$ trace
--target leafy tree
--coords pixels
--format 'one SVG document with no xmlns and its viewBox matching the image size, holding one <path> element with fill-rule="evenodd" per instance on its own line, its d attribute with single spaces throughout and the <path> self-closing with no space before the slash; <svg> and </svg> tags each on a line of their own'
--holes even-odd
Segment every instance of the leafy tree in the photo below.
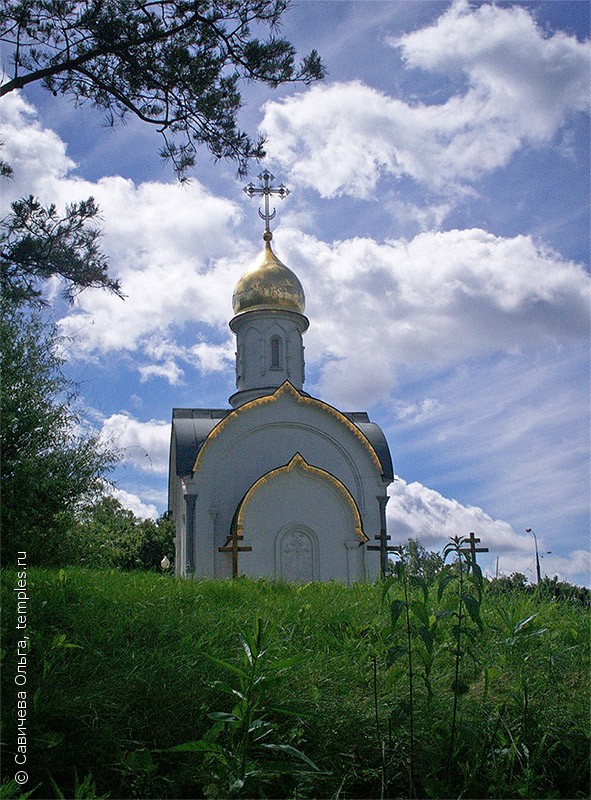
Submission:
<svg viewBox="0 0 591 800">
<path fill-rule="evenodd" d="M 0 276 L 3 295 L 15 303 L 45 304 L 42 296 L 43 282 L 54 276 L 58 276 L 65 281 L 64 295 L 70 301 L 82 290 L 89 287 L 104 288 L 122 296 L 119 282 L 110 278 L 107 273 L 107 260 L 100 250 L 98 243 L 100 231 L 88 224 L 99 214 L 93 198 L 69 205 L 63 217 L 59 215 L 54 204 L 45 209 L 33 196 L 12 203 L 10 213 L 0 223 Z"/>
<path fill-rule="evenodd" d="M 181 176 L 194 164 L 197 145 L 204 144 L 216 158 L 230 158 L 237 162 L 239 173 L 245 173 L 248 159 L 264 157 L 263 140 L 254 141 L 238 127 L 237 116 L 241 106 L 240 83 L 245 80 L 262 82 L 272 87 L 292 81 L 310 82 L 323 77 L 324 67 L 314 50 L 297 65 L 294 46 L 275 34 L 290 0 L 80 0 L 5 0 L 0 15 L 0 39 L 11 48 L 11 76 L 0 89 L 0 96 L 38 81 L 48 90 L 73 98 L 77 104 L 89 103 L 105 111 L 110 125 L 130 114 L 156 127 L 164 137 L 163 156 L 170 158 Z M 267 27 L 271 34 L 264 40 L 255 37 L 253 30 Z"/>
<path fill-rule="evenodd" d="M 439 553 L 427 550 L 417 539 L 409 538 L 403 549 L 404 553 L 406 575 L 411 578 L 416 577 L 425 579 L 429 582 L 433 580 L 439 573 L 444 565 L 444 559 Z"/>
<path fill-rule="evenodd" d="M 83 565 L 98 568 L 141 569 L 159 569 L 162 558 L 166 555 L 172 564 L 174 563 L 174 521 L 165 514 L 155 521 L 150 519 L 142 520 L 126 509 L 114 497 L 102 497 L 97 503 L 82 510 L 75 523 L 75 537 L 78 543 L 76 562 Z"/>
<path fill-rule="evenodd" d="M 5 178 L 11 178 L 13 174 L 12 166 L 2 159 L 0 159 L 0 177 Z"/>
<path fill-rule="evenodd" d="M 3 386 L 1 394 L 2 490 L 2 562 L 12 564 L 16 550 L 27 550 L 29 563 L 45 564 L 60 563 L 67 559 L 71 542 L 62 534 L 65 516 L 74 512 L 84 502 L 99 496 L 104 490 L 104 478 L 115 461 L 114 455 L 101 445 L 96 434 L 85 431 L 76 408 L 77 388 L 62 372 L 63 360 L 59 353 L 60 340 L 53 327 L 43 322 L 37 314 L 29 313 L 3 297 L 0 330 Z"/>
<path fill-rule="evenodd" d="M 130 532 L 136 524 L 136 518 L 132 511 L 126 509 L 113 497 L 103 496 L 94 503 L 83 508 L 73 522 L 75 537 L 79 544 L 75 559 L 75 563 L 94 568 L 112 568 L 120 552 L 120 543 L 129 537 Z"/>
<path fill-rule="evenodd" d="M 556 575 L 552 578 L 544 575 L 539 584 L 528 583 L 527 578 L 523 573 L 516 572 L 508 576 L 501 576 L 490 581 L 487 587 L 487 592 L 494 594 L 507 594 L 517 592 L 522 592 L 530 595 L 534 594 L 547 599 L 567 601 L 574 604 L 591 605 L 591 592 L 589 588 L 575 585 L 568 582 L 559 580 Z"/>
<path fill-rule="evenodd" d="M 515 572 L 508 576 L 502 576 L 492 579 L 488 584 L 487 591 L 494 594 L 503 593 L 518 592 L 527 590 L 527 578 L 525 574 L 519 572 Z"/>
<path fill-rule="evenodd" d="M 86 287 L 106 288 L 122 297 L 119 283 L 108 276 L 106 260 L 98 246 L 99 231 L 89 225 L 99 212 L 92 198 L 69 206 L 61 218 L 53 205 L 47 209 L 32 197 L 12 203 L 11 211 L 0 223 L 0 272 L 1 294 L 0 351 L 2 362 L 1 421 L 0 426 L 2 449 L 2 562 L 13 563 L 16 550 L 27 550 L 29 563 L 48 564 L 66 563 L 74 558 L 78 545 L 72 534 L 71 518 L 77 507 L 104 492 L 104 477 L 117 458 L 100 443 L 96 433 L 85 431 L 76 408 L 77 388 L 62 372 L 64 361 L 59 353 L 62 342 L 54 327 L 45 323 L 38 312 L 45 303 L 43 296 L 44 282 L 56 275 L 65 282 L 64 294 L 69 301 Z M 4 162 L 0 162 L 0 176 L 9 178 L 13 170 Z"/>
<path fill-rule="evenodd" d="M 166 555 L 172 567 L 175 560 L 175 546 L 174 542 L 175 532 L 175 527 L 173 519 L 167 513 L 154 520 L 150 519 L 142 520 L 136 527 L 135 541 L 137 542 L 133 556 L 133 563 L 128 566 L 121 564 L 121 568 L 159 569 L 162 558 Z"/>
</svg>

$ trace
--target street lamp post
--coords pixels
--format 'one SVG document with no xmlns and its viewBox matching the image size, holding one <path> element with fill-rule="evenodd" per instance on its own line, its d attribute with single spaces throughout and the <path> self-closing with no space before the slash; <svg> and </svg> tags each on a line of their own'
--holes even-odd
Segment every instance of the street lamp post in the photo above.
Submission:
<svg viewBox="0 0 591 800">
<path fill-rule="evenodd" d="M 530 528 L 526 528 L 526 533 L 532 533 L 534 537 L 535 547 L 536 563 L 537 583 L 539 584 L 541 580 L 541 573 L 539 556 L 537 540 L 536 534 L 534 530 Z"/>
</svg>

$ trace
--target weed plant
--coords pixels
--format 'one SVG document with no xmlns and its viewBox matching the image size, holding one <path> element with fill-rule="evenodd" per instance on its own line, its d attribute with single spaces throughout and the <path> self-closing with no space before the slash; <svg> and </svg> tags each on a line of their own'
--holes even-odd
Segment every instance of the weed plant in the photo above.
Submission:
<svg viewBox="0 0 591 800">
<path fill-rule="evenodd" d="M 287 797 L 347 798 L 400 797 L 588 798 L 589 712 L 589 608 L 521 592 L 492 595 L 472 565 L 452 547 L 446 567 L 435 579 L 405 577 L 404 561 L 386 585 L 309 584 L 301 587 L 262 581 L 190 581 L 151 574 L 71 570 L 31 570 L 28 576 L 30 653 L 27 678 L 28 784 L 22 789 L 34 798 L 76 797 L 86 785 L 91 796 L 116 798 Z M 16 724 L 14 573 L 5 572 L 2 585 L 3 617 L 3 797 L 20 796 L 13 785 Z"/>
</svg>

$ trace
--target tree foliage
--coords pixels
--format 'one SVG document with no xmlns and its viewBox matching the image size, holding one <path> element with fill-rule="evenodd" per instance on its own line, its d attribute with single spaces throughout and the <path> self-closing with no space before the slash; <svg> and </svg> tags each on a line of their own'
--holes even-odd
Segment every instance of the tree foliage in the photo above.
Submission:
<svg viewBox="0 0 591 800">
<path fill-rule="evenodd" d="M 247 160 L 264 156 L 263 140 L 253 140 L 238 127 L 237 115 L 241 106 L 240 84 L 245 80 L 260 81 L 272 87 L 291 81 L 311 82 L 324 76 L 324 67 L 314 50 L 297 65 L 295 49 L 288 41 L 276 35 L 281 16 L 290 4 L 287 0 L 68 0 L 5 0 L 0 15 L 0 39 L 11 48 L 12 66 L 10 79 L 0 88 L 0 96 L 38 81 L 49 90 L 73 98 L 77 104 L 90 103 L 105 112 L 111 125 L 129 114 L 157 127 L 164 137 L 163 156 L 171 158 L 180 175 L 195 163 L 196 146 L 204 143 L 215 157 L 235 159 L 240 174 L 245 173 Z M 266 39 L 257 38 L 254 32 L 264 27 L 271 31 Z"/>
<path fill-rule="evenodd" d="M 68 543 L 62 534 L 64 516 L 73 513 L 84 502 L 101 495 L 104 489 L 104 478 L 115 461 L 114 457 L 100 442 L 97 435 L 84 429 L 76 407 L 77 387 L 62 373 L 63 360 L 59 353 L 60 341 L 53 327 L 43 322 L 38 314 L 28 312 L 3 298 L 0 331 L 3 385 L 1 394 L 2 488 L 2 563 L 11 563 L 17 550 L 26 550 L 29 562 L 55 564 L 67 559 Z"/>
<path fill-rule="evenodd" d="M 523 593 L 557 601 L 565 601 L 576 604 L 591 606 L 591 590 L 587 587 L 574 585 L 566 581 L 559 580 L 556 574 L 552 579 L 548 576 L 543 576 L 539 584 L 532 584 L 527 582 L 527 577 L 522 573 L 516 572 L 508 576 L 502 576 L 493 579 L 488 583 L 487 591 L 492 594 L 508 595 L 514 593 Z"/>
<path fill-rule="evenodd" d="M 43 304 L 43 287 L 46 280 L 56 275 L 65 282 L 64 295 L 70 302 L 82 290 L 89 287 L 104 288 L 122 296 L 119 282 L 109 277 L 107 270 L 107 260 L 99 247 L 100 231 L 91 224 L 99 212 L 93 198 L 68 205 L 63 216 L 59 215 L 54 204 L 46 208 L 32 196 L 12 203 L 11 212 L 0 223 L 0 276 L 3 296 L 16 303 Z"/>
<path fill-rule="evenodd" d="M 96 432 L 85 429 L 77 409 L 77 387 L 63 373 L 64 360 L 59 352 L 63 343 L 54 326 L 47 324 L 39 312 L 45 304 L 45 285 L 50 278 L 61 278 L 65 297 L 70 301 L 86 287 L 105 288 L 122 296 L 118 281 L 109 278 L 106 260 L 98 245 L 99 231 L 91 225 L 98 212 L 93 198 L 69 205 L 62 217 L 53 205 L 46 208 L 31 196 L 12 204 L 11 211 L 0 223 L 0 279 L 2 288 L 0 334 L 2 369 L 1 420 L 2 466 L 2 562 L 11 563 L 17 550 L 26 550 L 31 564 L 60 564 L 69 562 L 79 546 L 72 534 L 71 518 L 80 506 L 104 492 L 104 477 L 117 459 L 100 441 Z M 11 177 L 10 165 L 0 162 L 0 175 Z"/>
<path fill-rule="evenodd" d="M 444 564 L 444 559 L 440 553 L 427 550 L 417 539 L 409 538 L 403 547 L 406 576 L 413 578 L 423 578 L 429 580 L 433 580 L 440 572 Z"/>
<path fill-rule="evenodd" d="M 525 574 L 519 572 L 515 572 L 508 576 L 504 575 L 492 579 L 488 585 L 488 591 L 492 593 L 505 593 L 525 591 L 527 590 L 527 578 Z"/>
<path fill-rule="evenodd" d="M 174 561 L 174 521 L 165 514 L 156 520 L 139 518 L 131 511 L 123 507 L 115 497 L 103 497 L 96 503 L 83 509 L 75 521 L 75 537 L 78 544 L 78 548 L 75 561 L 82 565 L 95 568 L 103 568 L 159 570 L 162 557 L 167 555 L 172 565 Z"/>
</svg>

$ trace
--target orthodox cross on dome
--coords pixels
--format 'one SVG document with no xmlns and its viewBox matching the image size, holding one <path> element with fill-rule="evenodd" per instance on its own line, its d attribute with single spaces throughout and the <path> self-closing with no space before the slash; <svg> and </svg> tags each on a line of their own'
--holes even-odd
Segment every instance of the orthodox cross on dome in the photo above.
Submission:
<svg viewBox="0 0 591 800">
<path fill-rule="evenodd" d="M 263 186 L 257 187 L 251 182 L 244 188 L 244 192 L 251 198 L 258 194 L 264 197 L 265 208 L 264 212 L 259 208 L 259 215 L 265 222 L 265 230 L 263 238 L 268 241 L 272 236 L 270 229 L 270 222 L 276 215 L 276 208 L 271 213 L 269 199 L 271 195 L 275 195 L 283 199 L 291 192 L 282 182 L 277 188 L 270 185 L 275 176 L 266 169 L 257 177 L 263 182 Z"/>
<path fill-rule="evenodd" d="M 476 543 L 480 543 L 481 539 L 475 536 L 474 532 L 470 532 L 469 537 L 464 538 L 464 542 L 470 546 L 467 548 L 462 548 L 460 552 L 470 553 L 473 563 L 476 564 L 476 553 L 480 553 L 489 552 L 489 548 L 481 547 L 476 547 Z"/>
<path fill-rule="evenodd" d="M 252 546 L 239 545 L 239 543 L 242 539 L 235 530 L 227 538 L 227 543 L 223 546 L 217 548 L 219 552 L 232 552 L 232 577 L 235 578 L 238 576 L 238 552 L 248 552 L 252 551 Z"/>
</svg>

